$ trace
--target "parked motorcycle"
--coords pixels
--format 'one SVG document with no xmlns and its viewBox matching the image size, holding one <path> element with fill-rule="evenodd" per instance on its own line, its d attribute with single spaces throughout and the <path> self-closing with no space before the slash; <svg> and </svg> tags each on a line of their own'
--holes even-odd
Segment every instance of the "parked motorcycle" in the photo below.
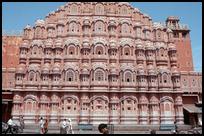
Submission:
<svg viewBox="0 0 204 136">
<path fill-rule="evenodd" d="M 9 128 L 8 126 L 4 133 L 6 134 L 10 132 L 10 133 L 15 134 L 16 134 L 20 132 L 19 129 L 20 131 L 20 126 L 19 125 L 15 123 L 11 128 L 12 129 L 8 130 Z"/>
</svg>

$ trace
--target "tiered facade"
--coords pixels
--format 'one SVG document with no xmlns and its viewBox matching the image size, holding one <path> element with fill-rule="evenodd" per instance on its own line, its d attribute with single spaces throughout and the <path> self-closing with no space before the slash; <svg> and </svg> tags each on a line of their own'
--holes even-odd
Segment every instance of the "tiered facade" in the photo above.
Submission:
<svg viewBox="0 0 204 136">
<path fill-rule="evenodd" d="M 151 18 L 147 15 L 142 13 L 137 9 L 130 6 L 129 3 L 123 2 L 98 3 L 94 2 L 74 3 L 71 2 L 46 16 L 45 20 L 37 20 L 34 27 L 28 26 L 24 29 L 23 43 L 20 47 L 20 55 L 19 64 L 16 70 L 16 74 L 12 114 L 15 119 L 18 119 L 19 115 L 23 115 L 26 123 L 36 123 L 40 117 L 48 118 L 51 124 L 58 124 L 63 118 L 71 118 L 74 124 L 84 123 L 97 124 L 101 123 L 122 124 L 171 124 L 175 121 L 179 124 L 183 124 L 183 118 L 182 93 L 180 83 L 180 73 L 177 69 L 177 51 L 174 43 L 172 30 L 166 26 L 157 23 L 153 23 Z"/>
</svg>

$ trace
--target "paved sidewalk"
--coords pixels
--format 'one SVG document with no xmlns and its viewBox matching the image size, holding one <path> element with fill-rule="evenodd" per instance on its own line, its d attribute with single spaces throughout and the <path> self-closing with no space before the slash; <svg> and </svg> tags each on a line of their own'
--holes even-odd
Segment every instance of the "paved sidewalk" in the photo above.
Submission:
<svg viewBox="0 0 204 136">
<path fill-rule="evenodd" d="M 150 134 L 150 132 L 148 131 L 114 131 L 114 134 Z M 82 131 L 78 130 L 74 130 L 74 134 L 101 134 L 97 131 L 89 131 L 91 130 L 87 131 L 84 131 L 80 130 Z M 24 134 L 38 134 L 40 133 L 39 130 L 37 130 L 25 129 L 23 133 Z M 60 131 L 58 130 L 48 130 L 48 134 L 60 134 Z M 170 131 L 156 131 L 156 134 L 170 134 Z"/>
</svg>

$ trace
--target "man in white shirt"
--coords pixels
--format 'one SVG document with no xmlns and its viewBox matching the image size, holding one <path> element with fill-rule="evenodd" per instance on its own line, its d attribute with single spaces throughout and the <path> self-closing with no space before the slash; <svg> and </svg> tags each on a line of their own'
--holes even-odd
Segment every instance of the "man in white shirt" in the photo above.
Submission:
<svg viewBox="0 0 204 136">
<path fill-rule="evenodd" d="M 10 118 L 7 123 L 8 124 L 8 128 L 5 132 L 5 135 L 9 130 L 13 135 L 12 127 L 16 124 L 14 123 L 12 118 Z"/>
<path fill-rule="evenodd" d="M 69 117 L 68 122 L 67 134 L 74 134 L 73 130 L 72 125 L 71 119 Z"/>
<path fill-rule="evenodd" d="M 43 134 L 44 132 L 44 122 L 42 116 L 40 119 L 39 125 L 40 123 L 40 134 Z"/>
<path fill-rule="evenodd" d="M 67 122 L 65 118 L 62 122 L 61 126 L 62 130 L 61 132 L 62 134 L 66 134 L 67 132 L 68 123 Z"/>
</svg>

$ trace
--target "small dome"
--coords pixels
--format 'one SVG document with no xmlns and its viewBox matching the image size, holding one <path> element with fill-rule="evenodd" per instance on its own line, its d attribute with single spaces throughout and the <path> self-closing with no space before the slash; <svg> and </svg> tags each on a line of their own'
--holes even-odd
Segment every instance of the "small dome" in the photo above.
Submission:
<svg viewBox="0 0 204 136">
<path fill-rule="evenodd" d="M 90 23 L 90 19 L 86 17 L 85 19 L 84 17 L 83 25 L 88 25 L 89 27 Z"/>
<path fill-rule="evenodd" d="M 147 14 L 143 14 L 143 16 L 149 18 L 149 15 Z"/>
<path fill-rule="evenodd" d="M 49 64 L 45 64 L 42 69 L 42 73 L 47 74 L 49 73 L 49 68 L 50 68 Z"/>
<path fill-rule="evenodd" d="M 148 69 L 148 74 L 151 75 L 156 75 L 156 72 L 153 66 L 151 64 L 149 67 L 148 65 L 147 71 Z"/>
<path fill-rule="evenodd" d="M 154 22 L 153 24 L 153 28 L 156 29 L 163 29 L 164 28 L 163 24 L 162 24 L 158 22 Z"/>
<path fill-rule="evenodd" d="M 110 18 L 109 22 L 109 26 L 116 26 L 116 23 L 115 18 Z"/>
<path fill-rule="evenodd" d="M 17 66 L 16 73 L 24 74 L 25 72 L 25 65 L 21 64 Z"/>
<path fill-rule="evenodd" d="M 155 50 L 155 47 L 151 45 L 149 45 L 145 47 L 147 51 L 148 50 Z"/>
<path fill-rule="evenodd" d="M 172 71 L 172 76 L 180 76 L 180 72 L 175 69 L 173 70 Z"/>
<path fill-rule="evenodd" d="M 20 47 L 21 48 L 28 48 L 29 46 L 29 44 L 27 40 L 24 40 Z"/>
<path fill-rule="evenodd" d="M 175 45 L 174 44 L 170 44 L 169 49 L 171 51 L 175 50 L 176 51 L 177 50 Z"/>
<path fill-rule="evenodd" d="M 52 72 L 53 70 L 53 73 L 60 74 L 60 68 L 59 64 L 54 64 L 53 68 Z"/>
<path fill-rule="evenodd" d="M 46 48 L 52 48 L 53 43 L 52 40 L 48 39 L 50 40 L 46 40 L 45 45 Z"/>
<path fill-rule="evenodd" d="M 128 2 L 119 2 L 118 5 L 125 5 L 130 6 L 130 3 Z"/>
<path fill-rule="evenodd" d="M 169 28 L 167 28 L 166 32 L 167 30 L 167 33 L 173 33 L 173 31 Z"/>
<path fill-rule="evenodd" d="M 24 29 L 31 29 L 31 27 L 28 23 Z"/>
<path fill-rule="evenodd" d="M 115 49 L 117 48 L 116 41 L 112 40 L 110 42 L 110 48 Z"/>
<path fill-rule="evenodd" d="M 110 69 L 110 74 L 115 75 L 117 75 L 117 70 L 115 68 L 111 68 L 113 69 Z"/>
<path fill-rule="evenodd" d="M 83 73 L 81 74 L 85 74 L 88 75 L 89 73 L 88 69 L 84 68 L 83 68 L 81 72 Z"/>
<path fill-rule="evenodd" d="M 56 39 L 55 43 L 55 47 L 62 48 L 63 43 L 62 39 Z"/>
<path fill-rule="evenodd" d="M 145 75 L 144 67 L 141 65 L 139 65 L 137 69 L 138 76 L 139 75 Z"/>
<path fill-rule="evenodd" d="M 143 50 L 144 48 L 145 47 L 140 44 L 137 44 L 136 47 L 136 49 L 140 49 Z"/>
<path fill-rule="evenodd" d="M 35 23 L 36 26 L 43 26 L 45 24 L 44 20 L 38 19 Z"/>
<path fill-rule="evenodd" d="M 134 8 L 135 13 L 136 12 L 140 12 L 141 11 L 137 8 Z"/>
<path fill-rule="evenodd" d="M 89 48 L 89 40 L 88 39 L 84 39 L 83 42 L 82 46 L 83 45 L 82 47 L 85 48 Z"/>
<path fill-rule="evenodd" d="M 47 23 L 47 28 L 55 28 L 55 24 L 49 23 L 48 25 Z"/>
</svg>

